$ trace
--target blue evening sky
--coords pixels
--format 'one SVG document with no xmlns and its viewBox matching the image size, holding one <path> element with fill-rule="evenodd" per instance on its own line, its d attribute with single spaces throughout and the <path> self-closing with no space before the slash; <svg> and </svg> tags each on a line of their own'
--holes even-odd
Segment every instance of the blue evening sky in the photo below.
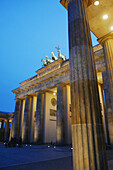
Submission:
<svg viewBox="0 0 113 170">
<path fill-rule="evenodd" d="M 57 56 L 57 52 L 55 48 L 58 44 L 60 46 L 62 54 L 64 54 L 68 57 L 68 25 L 67 12 L 62 6 L 59 2 L 59 0 L 1 0 L 0 3 L 0 111 L 13 112 L 15 108 L 15 95 L 11 91 L 16 88 L 19 87 L 19 83 L 28 78 L 35 75 L 35 71 L 42 67 L 41 59 L 47 55 L 51 58 L 51 51 L 53 51 Z M 97 44 L 96 38 L 93 35 L 93 45 Z"/>
</svg>

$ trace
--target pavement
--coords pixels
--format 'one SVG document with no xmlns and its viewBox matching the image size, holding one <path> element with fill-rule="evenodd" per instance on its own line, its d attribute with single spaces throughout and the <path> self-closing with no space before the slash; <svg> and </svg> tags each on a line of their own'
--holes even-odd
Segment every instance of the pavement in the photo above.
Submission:
<svg viewBox="0 0 113 170">
<path fill-rule="evenodd" d="M 72 164 L 72 148 L 69 146 L 64 146 L 58 147 L 60 146 L 41 145 L 25 145 L 21 148 L 15 147 L 7 148 L 6 149 L 4 144 L 0 144 L 0 170 L 42 170 L 71 170 L 73 169 Z M 113 149 L 109 149 L 111 150 L 107 150 L 107 157 L 109 170 L 113 170 Z"/>
</svg>

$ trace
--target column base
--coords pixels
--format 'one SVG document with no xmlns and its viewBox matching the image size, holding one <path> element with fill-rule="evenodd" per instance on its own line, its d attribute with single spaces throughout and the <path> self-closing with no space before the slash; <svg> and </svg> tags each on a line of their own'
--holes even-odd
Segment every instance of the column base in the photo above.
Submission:
<svg viewBox="0 0 113 170">
<path fill-rule="evenodd" d="M 109 132 L 110 144 L 113 145 L 113 116 L 108 116 L 108 122 Z"/>
<path fill-rule="evenodd" d="M 93 126 L 90 124 L 79 124 L 75 125 L 72 125 L 72 135 L 73 153 L 73 169 L 76 170 L 80 170 L 84 169 L 91 170 L 98 170 L 102 169 L 103 170 L 107 170 L 107 164 L 104 163 L 106 162 L 105 159 L 106 159 L 105 154 L 103 151 L 104 149 L 102 148 L 103 144 L 102 145 L 103 134 L 100 134 L 100 129 L 99 131 L 101 125 L 93 125 Z M 100 147 L 97 146 L 100 145 Z"/>
</svg>

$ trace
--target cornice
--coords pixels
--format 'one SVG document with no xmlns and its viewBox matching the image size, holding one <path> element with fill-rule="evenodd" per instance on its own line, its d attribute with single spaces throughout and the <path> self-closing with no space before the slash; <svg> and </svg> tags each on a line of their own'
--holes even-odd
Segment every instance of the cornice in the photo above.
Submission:
<svg viewBox="0 0 113 170">
<path fill-rule="evenodd" d="M 16 89 L 12 90 L 12 92 L 16 94 L 16 93 L 20 93 L 21 91 L 26 90 L 30 88 L 34 87 L 39 84 L 43 84 L 41 83 L 46 82 L 50 79 L 54 77 L 58 77 L 59 76 L 60 78 L 60 74 L 61 76 L 64 72 L 68 72 L 69 70 L 69 64 L 66 64 L 66 65 L 60 68 L 59 68 L 53 72 L 51 72 L 41 77 L 38 77 L 37 75 L 37 80 L 36 78 L 33 82 L 33 80 L 30 82 L 26 82 L 26 84 L 25 84 L 20 87 Z"/>
</svg>

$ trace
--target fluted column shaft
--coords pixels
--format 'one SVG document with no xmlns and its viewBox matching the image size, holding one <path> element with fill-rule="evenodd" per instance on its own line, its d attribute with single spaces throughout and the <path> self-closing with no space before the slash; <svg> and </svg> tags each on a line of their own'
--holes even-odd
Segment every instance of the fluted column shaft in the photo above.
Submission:
<svg viewBox="0 0 113 170">
<path fill-rule="evenodd" d="M 70 107 L 71 101 L 70 96 L 71 98 L 70 93 L 70 86 L 69 85 L 65 85 L 67 86 L 63 87 L 63 99 L 64 111 L 64 115 L 65 129 L 65 144 L 72 144 L 71 129 L 71 118 Z"/>
<path fill-rule="evenodd" d="M 3 138 L 4 134 L 3 136 L 4 126 L 4 120 L 2 120 L 1 129 L 1 135 L 0 138 L 2 142 L 3 140 Z"/>
<path fill-rule="evenodd" d="M 13 120 L 11 120 L 11 126 L 9 136 L 9 140 L 10 142 L 11 138 L 13 135 L 12 136 L 13 130 Z M 9 126 L 10 128 L 10 124 L 9 122 Z"/>
<path fill-rule="evenodd" d="M 33 143 L 34 141 L 34 135 L 35 127 L 34 122 L 35 124 L 34 119 L 34 118 L 36 110 L 36 96 L 33 96 L 32 101 L 31 107 L 31 111 L 30 124 L 30 143 Z"/>
<path fill-rule="evenodd" d="M 110 96 L 109 85 L 107 73 L 106 71 L 103 71 L 102 75 L 103 79 L 104 96 L 105 106 L 105 112 L 106 120 L 107 134 L 108 144 L 113 144 L 113 116 L 111 100 Z"/>
<path fill-rule="evenodd" d="M 57 132 L 57 145 L 64 145 L 65 143 L 65 124 L 64 109 L 64 102 L 63 91 L 64 93 L 63 88 L 63 87 L 64 86 L 61 85 L 57 86 L 57 120 L 56 124 Z"/>
<path fill-rule="evenodd" d="M 20 136 L 23 140 L 23 121 L 24 113 L 25 103 L 25 99 L 23 100 L 21 100 L 20 114 L 20 123 L 19 134 L 19 138 Z"/>
<path fill-rule="evenodd" d="M 44 140 L 44 99 L 45 95 L 42 93 L 38 93 L 37 96 L 37 102 L 36 111 L 36 115 L 35 130 L 35 142 L 39 144 L 43 144 Z"/>
<path fill-rule="evenodd" d="M 29 143 L 30 133 L 30 121 L 31 107 L 31 96 L 27 96 L 25 100 L 25 108 L 24 112 L 23 127 L 23 143 Z"/>
<path fill-rule="evenodd" d="M 101 113 L 99 98 L 97 82 L 95 67 L 92 49 L 92 45 L 91 40 L 89 24 L 87 16 L 86 5 L 83 0 L 70 0 L 68 7 L 68 17 L 69 39 L 69 49 L 70 79 L 71 91 L 72 113 L 72 133 L 73 155 L 73 168 L 77 170 L 83 170 L 81 169 L 92 170 L 107 170 L 107 164 L 105 152 L 105 144 L 103 132 Z"/>
<path fill-rule="evenodd" d="M 9 138 L 9 121 L 8 119 L 6 123 L 5 136 L 5 140 Z"/>
<path fill-rule="evenodd" d="M 15 110 L 14 118 L 13 127 L 13 136 L 11 137 L 14 137 L 18 139 L 19 135 L 19 129 L 20 115 L 20 109 L 21 101 L 19 100 L 16 101 Z"/>
<path fill-rule="evenodd" d="M 106 67 L 107 76 L 108 80 L 108 84 L 110 93 L 111 102 L 112 110 L 112 115 L 113 113 L 113 32 L 105 36 L 98 40 L 103 46 L 104 56 Z"/>
</svg>

